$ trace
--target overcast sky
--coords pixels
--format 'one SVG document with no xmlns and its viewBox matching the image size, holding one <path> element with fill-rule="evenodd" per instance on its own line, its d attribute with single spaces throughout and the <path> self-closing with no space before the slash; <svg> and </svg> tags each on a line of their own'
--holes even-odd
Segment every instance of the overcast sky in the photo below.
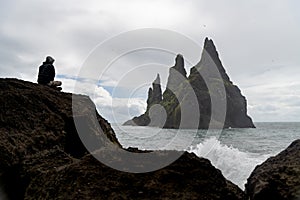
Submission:
<svg viewBox="0 0 300 200">
<path fill-rule="evenodd" d="M 92 51 L 107 39 L 124 32 L 144 28 L 157 28 L 175 31 L 192 39 L 202 46 L 205 37 L 212 38 L 216 45 L 224 66 L 231 79 L 241 90 L 248 100 L 248 112 L 254 121 L 300 121 L 300 25 L 300 3 L 296 0 L 272 0 L 267 1 L 257 0 L 248 1 L 234 0 L 219 1 L 213 0 L 125 0 L 111 0 L 107 1 L 97 0 L 66 0 L 62 1 L 54 0 L 10 0 L 0 2 L 0 77 L 14 77 L 35 82 L 37 77 L 37 69 L 47 55 L 52 55 L 56 60 L 55 65 L 58 79 L 63 81 L 63 91 L 73 91 L 75 80 L 82 66 Z M 158 71 L 162 77 L 162 85 L 166 84 L 168 68 L 174 64 L 174 55 L 166 53 L 158 54 L 150 50 L 146 52 L 141 52 L 125 58 L 114 63 L 114 70 L 110 70 L 99 80 L 100 84 L 93 93 L 88 93 L 94 100 L 100 113 L 109 120 L 123 122 L 132 116 L 140 114 L 144 111 L 147 89 Z M 143 76 L 137 73 L 136 77 L 146 80 L 129 93 L 130 84 L 124 87 L 121 68 L 131 70 L 130 65 L 138 66 L 142 66 Z M 82 79 L 80 87 L 84 90 L 92 87 L 92 82 Z M 187 70 L 197 62 L 187 65 Z M 201 48 L 195 54 L 201 55 Z M 153 62 L 157 65 L 148 65 Z"/>
</svg>

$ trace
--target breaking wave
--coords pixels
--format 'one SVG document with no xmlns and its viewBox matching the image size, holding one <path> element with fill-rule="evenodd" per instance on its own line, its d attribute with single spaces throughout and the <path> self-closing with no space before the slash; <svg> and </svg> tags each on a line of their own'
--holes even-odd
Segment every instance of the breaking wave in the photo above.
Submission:
<svg viewBox="0 0 300 200">
<path fill-rule="evenodd" d="M 222 171 L 222 173 L 227 179 L 231 181 L 237 185 L 242 189 L 244 189 L 244 185 L 251 173 L 258 164 L 260 164 L 267 159 L 271 155 L 262 155 L 255 153 L 243 152 L 236 148 L 222 144 L 220 142 L 215 136 L 210 138 L 206 139 L 201 143 L 196 145 L 189 148 L 188 151 L 196 154 L 197 156 L 202 157 L 209 159 L 214 166 Z"/>
</svg>

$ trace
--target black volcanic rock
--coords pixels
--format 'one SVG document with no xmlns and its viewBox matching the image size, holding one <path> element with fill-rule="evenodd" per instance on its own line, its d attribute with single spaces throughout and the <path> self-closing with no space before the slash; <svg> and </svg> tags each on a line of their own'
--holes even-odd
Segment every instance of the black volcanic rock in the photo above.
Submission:
<svg viewBox="0 0 300 200">
<path fill-rule="evenodd" d="M 178 54 L 175 59 L 175 65 L 169 69 L 169 78 L 168 76 L 167 86 L 163 94 L 163 100 L 161 104 L 165 109 L 167 114 L 166 121 L 164 125 L 165 128 L 178 128 L 178 124 L 180 123 L 180 119 L 181 113 L 180 103 L 184 97 L 180 92 L 184 86 L 187 79 L 186 75 L 187 75 L 184 65 L 184 59 L 182 55 Z"/>
<path fill-rule="evenodd" d="M 245 97 L 241 93 L 240 89 L 235 85 L 234 86 L 232 82 L 228 76 L 219 58 L 219 56 L 213 41 L 206 38 L 204 44 L 204 48 L 200 62 L 194 67 L 191 70 L 190 76 L 188 78 L 190 83 L 194 90 L 198 100 L 201 114 L 200 122 L 199 127 L 203 128 L 207 128 L 210 120 L 214 123 L 216 127 L 223 123 L 223 119 L 219 119 L 222 114 L 222 108 L 218 108 L 218 107 L 214 110 L 212 110 L 212 104 L 211 100 L 213 99 L 216 101 L 215 105 L 217 106 L 223 103 L 226 105 L 226 116 L 225 114 L 224 128 L 232 127 L 233 128 L 255 128 L 251 118 L 247 114 L 247 103 Z M 216 66 L 218 73 L 213 70 Z M 222 92 L 222 87 L 226 89 Z M 226 104 L 224 100 L 226 97 Z M 212 115 L 216 117 L 212 118 Z"/>
<path fill-rule="evenodd" d="M 178 54 L 175 59 L 175 66 L 173 68 L 175 69 L 181 74 L 185 77 L 186 77 L 186 73 L 187 75 L 184 65 L 184 59 L 182 55 L 180 54 Z"/>
<path fill-rule="evenodd" d="M 160 104 L 165 110 L 167 114 L 166 119 L 166 123 L 162 126 L 165 128 L 195 128 L 206 129 L 210 126 L 214 128 L 255 128 L 252 120 L 247 114 L 247 103 L 245 98 L 238 87 L 232 83 L 225 70 L 222 64 L 215 46 L 212 40 L 205 38 L 204 47 L 200 62 L 195 66 L 191 68 L 190 75 L 186 78 L 186 72 L 184 68 L 184 60 L 182 55 L 178 55 L 175 60 L 175 66 L 170 68 L 167 87 L 163 94 L 163 98 Z M 155 119 L 150 117 L 148 111 L 152 105 L 148 104 L 146 113 L 127 122 L 123 125 L 133 125 L 146 126 L 150 124 L 156 126 L 151 121 Z"/>
<path fill-rule="evenodd" d="M 74 123 L 74 119 L 82 120 L 82 126 L 86 132 L 85 138 L 92 142 L 91 146 L 94 150 L 112 143 L 119 147 L 121 147 L 110 124 L 103 118 L 97 114 L 95 106 L 89 97 L 81 95 L 73 95 L 77 99 L 76 106 L 83 108 L 81 115 L 78 116 L 72 112 L 72 94 L 60 92 L 45 86 L 40 85 L 15 79 L 0 79 L 0 105 L 1 103 L 0 115 L 0 179 L 10 199 L 23 199 L 27 187 L 33 178 L 38 178 L 41 173 L 35 163 L 41 163 L 46 166 L 46 172 L 62 165 L 67 160 L 71 162 L 89 153 L 82 143 L 77 133 L 77 129 Z M 46 162 L 44 156 L 51 156 L 51 161 Z M 24 164 L 28 164 L 28 169 Z M 109 144 L 107 139 L 110 140 Z"/>
<path fill-rule="evenodd" d="M 147 105 L 147 111 L 149 110 L 151 106 L 155 104 L 159 104 L 162 100 L 162 93 L 160 81 L 160 77 L 158 73 L 157 76 L 153 83 L 152 84 L 152 88 L 149 88 L 148 94 Z"/>
<path fill-rule="evenodd" d="M 148 91 L 147 108 L 145 114 L 142 115 L 138 117 L 133 118 L 132 120 L 128 120 L 128 121 L 123 124 L 125 125 L 129 125 L 136 126 L 134 125 L 144 126 L 151 125 L 151 121 L 149 116 L 149 112 L 151 107 L 156 104 L 160 104 L 162 100 L 162 93 L 160 81 L 160 76 L 158 73 L 157 76 L 155 80 L 154 80 L 152 84 L 152 88 L 150 87 Z"/>
<path fill-rule="evenodd" d="M 221 59 L 220 61 L 219 55 L 213 41 L 211 39 L 205 38 L 204 46 L 204 50 L 206 50 L 202 53 L 202 57 L 201 60 L 199 64 L 202 65 L 208 65 L 207 67 L 209 68 L 211 64 L 209 60 L 211 58 L 218 69 L 220 73 L 223 80 L 232 83 L 226 73 L 225 69 L 222 64 Z"/>
<path fill-rule="evenodd" d="M 169 91 L 169 90 L 174 92 L 175 91 L 177 90 L 179 86 L 186 78 L 186 71 L 184 67 L 184 59 L 182 55 L 180 54 L 178 54 L 175 59 L 175 66 L 171 67 L 169 71 L 169 75 L 167 85 L 167 89 L 165 92 Z"/>
<path fill-rule="evenodd" d="M 182 155 L 179 159 L 166 167 L 150 173 L 131 173 L 119 171 L 108 167 L 97 160 L 93 157 L 107 157 L 110 162 L 126 169 L 125 157 L 117 157 L 122 152 L 131 152 L 135 154 L 149 153 L 150 151 L 140 151 L 133 148 L 123 149 L 109 123 L 96 112 L 95 106 L 90 99 L 86 96 L 60 92 L 45 86 L 15 79 L 0 79 L 0 191 L 4 191 L 7 199 L 19 200 L 24 199 L 142 199 L 224 199 L 232 200 L 243 199 L 245 195 L 237 186 L 226 180 L 218 169 L 214 168 L 207 159 L 197 157 L 195 154 L 172 151 L 156 151 L 151 153 L 162 160 L 169 159 L 169 155 Z M 133 167 L 138 169 L 155 164 L 153 160 L 146 159 L 143 164 L 130 157 L 133 163 Z M 78 135 L 78 129 L 92 145 L 92 155 L 87 151 Z M 107 146 L 113 147 L 109 153 L 105 150 Z M 74 121 L 80 122 L 80 127 L 75 127 Z M 72 106 L 77 106 L 74 112 Z"/>
<path fill-rule="evenodd" d="M 175 162 L 163 169 L 147 173 L 132 174 L 115 170 L 108 167 L 100 163 L 92 156 L 86 156 L 78 162 L 71 162 L 67 160 L 65 165 L 57 171 L 55 169 L 50 173 L 43 173 L 40 177 L 33 180 L 26 191 L 36 199 L 129 199 L 176 199 L 180 200 L 201 199 L 213 200 L 217 199 L 222 200 L 240 200 L 245 199 L 244 193 L 238 188 L 224 178 L 219 170 L 215 169 L 207 159 L 200 159 L 194 154 L 186 153 Z M 150 162 L 145 164 L 151 164 Z"/>
<path fill-rule="evenodd" d="M 257 166 L 248 179 L 247 183 L 245 186 L 247 194 L 251 200 L 263 200 L 267 199 L 286 200 L 296 200 L 300 199 L 300 140 L 296 140 L 286 149 L 277 155 L 268 159 L 262 164 Z"/>
</svg>

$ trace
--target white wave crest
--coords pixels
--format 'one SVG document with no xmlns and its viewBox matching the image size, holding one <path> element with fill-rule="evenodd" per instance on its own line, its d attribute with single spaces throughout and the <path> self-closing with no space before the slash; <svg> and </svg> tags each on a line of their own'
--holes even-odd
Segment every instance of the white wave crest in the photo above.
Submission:
<svg viewBox="0 0 300 200">
<path fill-rule="evenodd" d="M 205 140 L 201 143 L 189 148 L 188 151 L 196 154 L 197 156 L 202 157 L 209 159 L 214 166 L 222 171 L 222 173 L 227 179 L 231 181 L 237 185 L 242 189 L 244 189 L 244 185 L 247 179 L 250 175 L 253 170 L 254 170 L 255 166 L 261 163 L 271 155 L 261 155 L 254 153 L 243 152 L 236 148 L 222 144 L 220 142 L 216 137 L 212 137 Z"/>
</svg>

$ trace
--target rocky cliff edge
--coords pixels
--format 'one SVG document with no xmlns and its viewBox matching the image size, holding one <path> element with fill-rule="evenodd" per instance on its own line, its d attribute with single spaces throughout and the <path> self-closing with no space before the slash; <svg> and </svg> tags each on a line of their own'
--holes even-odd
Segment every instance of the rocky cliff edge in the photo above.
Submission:
<svg viewBox="0 0 300 200">
<path fill-rule="evenodd" d="M 86 137 L 91 141 L 96 141 L 92 147 L 99 156 L 108 156 L 114 162 L 122 164 L 122 160 L 113 160 L 117 150 L 108 155 L 103 155 L 103 149 L 108 143 L 118 149 L 123 149 L 109 123 L 95 111 L 95 107 L 89 97 L 81 95 L 75 95 L 77 102 L 84 110 L 80 117 L 72 112 L 72 94 L 60 92 L 44 86 L 16 79 L 0 79 L 0 189 L 4 192 L 0 197 L 6 199 L 129 199 L 226 199 L 231 200 L 244 199 L 244 193 L 235 185 L 225 179 L 220 171 L 211 165 L 210 161 L 190 153 L 183 153 L 181 157 L 170 165 L 154 172 L 144 173 L 127 173 L 110 168 L 100 162 L 92 155 L 87 150 L 80 140 L 74 122 L 78 117 L 85 122 L 84 128 L 88 129 Z M 167 151 L 162 152 L 158 151 L 155 154 L 164 156 L 175 153 Z M 132 153 L 147 153 L 136 150 Z M 101 131 L 95 126 L 100 125 Z M 149 160 L 145 165 L 151 165 Z"/>
</svg>

